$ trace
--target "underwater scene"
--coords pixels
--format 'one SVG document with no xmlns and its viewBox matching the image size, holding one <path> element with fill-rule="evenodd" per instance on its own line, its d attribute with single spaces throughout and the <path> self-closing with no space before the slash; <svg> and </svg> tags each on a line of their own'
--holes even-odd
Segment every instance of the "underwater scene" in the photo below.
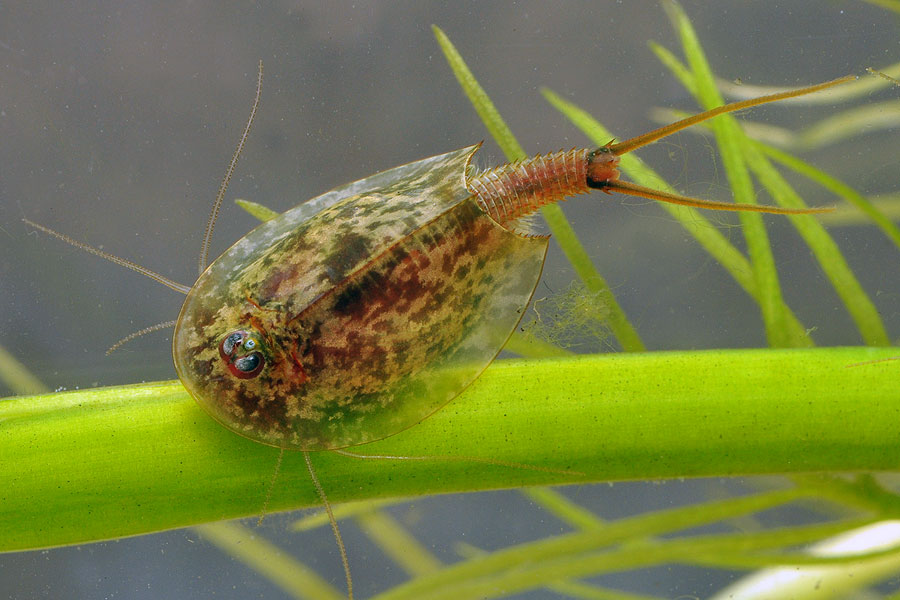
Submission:
<svg viewBox="0 0 900 600">
<path fill-rule="evenodd" d="M 94 1 L 0 5 L 0 590 L 1 598 L 325 598 L 435 599 L 892 598 L 900 596 L 900 395 L 897 391 L 900 323 L 900 2 L 890 0 L 815 2 L 330 2 L 129 4 Z M 740 109 L 631 148 L 626 140 L 714 107 L 849 77 L 829 89 Z M 681 207 L 656 202 L 659 197 L 768 206 L 791 215 Z M 604 148 L 612 148 L 620 179 L 571 183 Z M 523 217 L 493 196 L 500 181 L 521 183 Z M 130 263 L 124 268 L 71 245 L 73 241 Z M 491 168 L 558 150 L 525 166 Z"/>
</svg>

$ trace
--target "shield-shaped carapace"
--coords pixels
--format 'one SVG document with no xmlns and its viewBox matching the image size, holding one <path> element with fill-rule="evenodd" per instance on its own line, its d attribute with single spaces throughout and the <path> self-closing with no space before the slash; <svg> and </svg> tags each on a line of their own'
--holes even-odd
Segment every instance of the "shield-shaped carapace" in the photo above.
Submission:
<svg viewBox="0 0 900 600">
<path fill-rule="evenodd" d="M 265 444 L 304 450 L 339 449 L 383 438 L 417 423 L 452 399 L 490 363 L 517 325 L 536 286 L 547 249 L 547 238 L 516 234 L 489 215 L 466 184 L 475 147 L 469 147 L 392 169 L 327 193 L 255 228 L 210 265 L 190 290 L 177 322 L 174 339 L 175 366 L 181 381 L 208 412 L 229 428 Z"/>
</svg>

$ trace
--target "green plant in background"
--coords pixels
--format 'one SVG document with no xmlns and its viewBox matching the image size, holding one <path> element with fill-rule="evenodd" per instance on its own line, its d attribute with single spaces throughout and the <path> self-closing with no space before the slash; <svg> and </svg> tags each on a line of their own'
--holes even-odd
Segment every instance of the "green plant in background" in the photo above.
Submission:
<svg viewBox="0 0 900 600">
<path fill-rule="evenodd" d="M 896 398 L 892 364 L 846 368 L 849 364 L 894 356 L 897 349 L 852 349 L 720 351 L 572 357 L 534 362 L 500 361 L 450 406 L 412 429 L 366 448 L 372 454 L 492 457 L 571 473 L 527 471 L 474 463 L 360 461 L 328 454 L 314 456 L 324 487 L 335 501 L 553 483 L 693 476 L 888 470 L 897 467 Z M 0 469 L 5 481 L 0 496 L 0 552 L 109 538 L 259 513 L 277 453 L 225 431 L 199 410 L 178 383 L 161 383 L 3 400 L 0 404 Z M 489 553 L 461 547 L 462 561 L 447 567 L 423 550 L 407 551 L 415 541 L 371 500 L 344 506 L 337 516 L 353 517 L 413 578 L 379 598 L 483 598 L 543 587 L 578 598 L 646 598 L 580 582 L 577 578 L 670 563 L 749 570 L 785 564 L 830 568 L 845 584 L 836 594 L 863 587 L 898 569 L 898 546 L 859 550 L 855 556 L 812 555 L 788 549 L 893 517 L 900 504 L 881 479 L 803 475 L 783 489 L 605 522 L 549 490 L 537 488 L 526 493 L 571 527 L 573 532 Z M 811 347 L 811 336 L 783 300 L 765 230 L 758 215 L 741 215 L 749 256 L 735 247 L 696 210 L 665 206 L 759 304 L 772 347 Z M 642 341 L 556 206 L 543 209 L 550 227 L 583 283 L 584 294 L 572 296 L 573 317 L 605 327 L 626 351 L 643 350 Z M 800 199 L 764 158 L 766 154 L 823 182 L 832 180 L 793 157 L 751 141 L 727 115 L 713 125 L 736 201 L 753 202 L 749 172 L 753 172 L 779 203 L 797 207 Z M 234 523 L 199 525 L 201 533 L 300 598 L 342 597 L 327 583 Z M 869 345 L 887 345 L 888 339 L 877 313 L 825 230 L 812 218 L 792 218 Z M 672 535 L 695 526 L 738 520 L 771 508 L 815 500 L 824 517 L 842 517 L 813 525 L 702 535 Z M 721 102 L 691 25 L 676 4 L 666 4 L 682 40 L 688 67 L 660 48 L 655 49 L 705 107 Z M 439 43 L 487 127 L 511 160 L 526 156 L 446 36 L 436 28 Z M 284 477 L 274 489 L 269 507 L 277 510 L 317 504 L 317 496 L 306 478 Z M 546 98 L 600 145 L 613 136 L 582 111 L 548 90 Z M 622 168 L 636 182 L 666 190 L 665 184 L 634 156 L 623 156 Z M 532 358 L 565 353 L 530 336 L 518 336 L 508 348 Z"/>
</svg>

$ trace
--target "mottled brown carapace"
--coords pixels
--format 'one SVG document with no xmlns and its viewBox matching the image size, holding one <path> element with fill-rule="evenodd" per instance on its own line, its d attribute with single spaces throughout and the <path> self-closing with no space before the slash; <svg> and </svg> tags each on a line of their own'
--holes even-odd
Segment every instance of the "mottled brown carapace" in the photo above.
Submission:
<svg viewBox="0 0 900 600">
<path fill-rule="evenodd" d="M 536 285 L 547 248 L 547 239 L 512 232 L 488 215 L 465 183 L 474 146 L 394 169 L 390 177 L 375 176 L 373 188 L 359 182 L 313 201 L 323 207 L 310 217 L 295 209 L 259 227 L 231 248 L 202 275 L 189 294 L 175 330 L 175 361 L 179 376 L 197 400 L 224 425 L 248 437 L 271 445 L 308 450 L 340 448 L 383 438 L 419 422 L 454 397 L 490 363 L 518 323 Z M 241 377 L 234 364 L 260 371 L 251 377 Z M 244 339 L 253 341 L 248 351 Z"/>
</svg>

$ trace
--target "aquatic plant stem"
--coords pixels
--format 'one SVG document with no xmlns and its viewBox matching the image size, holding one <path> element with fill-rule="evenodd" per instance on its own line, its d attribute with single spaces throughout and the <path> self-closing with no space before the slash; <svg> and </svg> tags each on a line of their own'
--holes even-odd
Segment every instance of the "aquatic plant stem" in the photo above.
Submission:
<svg viewBox="0 0 900 600">
<path fill-rule="evenodd" d="M 415 427 L 380 442 L 357 448 L 361 454 L 476 456 L 574 472 L 570 475 L 467 462 L 360 460 L 327 453 L 315 455 L 322 483 L 333 501 L 590 481 L 822 471 L 884 470 L 896 467 L 897 436 L 895 426 L 900 399 L 893 391 L 897 364 L 888 362 L 846 368 L 851 364 L 900 354 L 897 349 L 841 348 L 810 350 L 754 350 L 605 355 L 542 361 L 503 361 L 495 364 L 459 398 Z M 158 383 L 5 399 L 0 407 L 0 552 L 115 538 L 259 513 L 278 451 L 236 436 L 205 415 L 177 382 Z M 298 453 L 288 453 L 269 507 L 273 511 L 316 505 L 320 502 Z"/>
</svg>

